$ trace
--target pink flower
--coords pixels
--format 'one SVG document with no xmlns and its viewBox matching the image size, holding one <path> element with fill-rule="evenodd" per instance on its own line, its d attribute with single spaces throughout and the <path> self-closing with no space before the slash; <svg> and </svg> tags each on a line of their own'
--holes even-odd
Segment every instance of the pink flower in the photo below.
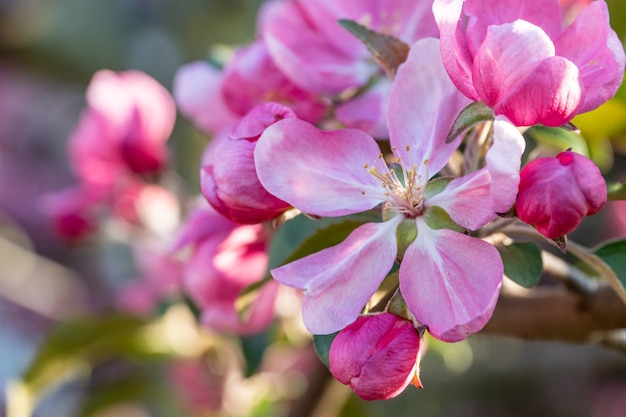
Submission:
<svg viewBox="0 0 626 417">
<path fill-rule="evenodd" d="M 299 0 L 269 2 L 262 11 L 261 31 L 277 66 L 294 82 L 307 90 L 330 94 L 337 94 L 351 87 L 364 86 L 370 78 L 381 70 L 371 59 L 371 55 L 363 43 L 338 24 L 338 19 L 348 19 L 356 21 L 374 30 L 397 37 L 409 43 L 428 36 L 435 36 L 437 32 L 430 9 L 431 1 L 400 0 L 378 1 L 347 0 L 340 2 L 332 0 Z"/>
<path fill-rule="evenodd" d="M 389 313 L 382 313 L 375 315 L 366 315 L 359 318 L 340 332 L 332 343 L 329 356 L 330 370 L 334 377 L 342 383 L 349 386 L 363 400 L 385 400 L 397 396 L 411 383 L 421 388 L 419 377 L 419 361 L 420 339 L 411 322 Z"/>
<path fill-rule="evenodd" d="M 191 257 L 184 267 L 184 287 L 186 292 L 202 311 L 201 322 L 208 327 L 217 331 L 234 332 L 241 334 L 252 334 L 264 330 L 274 318 L 274 303 L 278 288 L 275 282 L 271 282 L 264 286 L 248 311 L 242 318 L 235 308 L 235 301 L 243 289 L 263 279 L 268 264 L 267 245 L 267 237 L 261 225 L 239 225 L 221 216 L 210 207 L 195 210 L 188 218 L 173 248 L 176 251 L 191 244 L 192 250 Z"/>
<path fill-rule="evenodd" d="M 493 312 L 502 280 L 502 264 L 496 249 L 488 243 L 438 224 L 438 212 L 445 211 L 460 228 L 477 229 L 494 218 L 494 201 L 501 198 L 491 194 L 491 173 L 484 168 L 460 178 L 429 181 L 446 163 L 460 142 L 460 138 L 446 144 L 446 138 L 457 115 L 468 103 L 446 76 L 440 61 L 438 40 L 429 39 L 417 42 L 411 49 L 408 59 L 399 69 L 390 97 L 388 121 L 396 162 L 401 166 L 403 181 L 386 166 L 377 143 L 362 131 L 348 129 L 326 132 L 297 119 L 285 119 L 269 127 L 260 138 L 255 151 L 255 161 L 260 181 L 270 192 L 306 213 L 321 216 L 341 216 L 369 210 L 381 204 L 391 218 L 381 223 L 367 223 L 357 228 L 341 243 L 273 270 L 272 275 L 278 281 L 289 286 L 303 289 L 303 315 L 306 327 L 314 334 L 328 334 L 344 328 L 358 317 L 363 307 L 377 289 L 399 255 L 403 257 L 400 267 L 400 289 L 409 308 L 419 322 L 427 326 L 433 336 L 445 341 L 457 341 L 482 328 Z M 417 237 L 399 252 L 395 233 L 401 225 L 404 230 L 416 229 Z M 514 195 L 499 203 L 511 206 Z"/>
<path fill-rule="evenodd" d="M 139 71 L 129 71 L 117 73 L 109 70 L 101 70 L 95 74 L 87 90 L 87 100 L 88 106 L 69 140 L 69 151 L 77 174 L 86 185 L 95 189 L 109 190 L 124 174 L 131 173 L 142 175 L 152 175 L 159 172 L 163 168 L 168 156 L 166 142 L 173 128 L 176 114 L 174 101 L 165 88 L 149 76 Z"/>
<path fill-rule="evenodd" d="M 258 179 L 254 162 L 254 151 L 258 139 L 266 128 L 281 119 L 296 117 L 295 113 L 288 108 L 279 104 L 270 102 L 258 106 L 240 120 L 226 139 L 220 141 L 211 151 L 209 161 L 204 161 L 201 171 L 201 187 L 203 195 L 216 210 L 226 217 L 238 223 L 253 224 L 273 219 L 288 209 L 290 205 L 270 194 L 261 184 Z"/>
<path fill-rule="evenodd" d="M 524 167 L 520 174 L 519 195 L 515 206 L 518 217 L 523 221 L 536 227 L 539 232 L 545 236 L 552 239 L 563 236 L 575 230 L 585 216 L 595 214 L 603 207 L 607 200 L 607 191 L 605 182 L 597 166 L 590 160 L 584 156 L 570 151 L 565 151 L 553 158 L 549 157 L 539 158 L 534 160 Z"/>
<path fill-rule="evenodd" d="M 517 127 L 540 123 L 549 126 L 559 126 L 569 121 L 576 115 L 596 108 L 614 95 L 622 81 L 625 59 L 622 45 L 614 31 L 610 28 L 608 10 L 604 0 L 594 1 L 582 10 L 570 25 L 562 27 L 562 11 L 558 0 L 535 0 L 522 2 L 515 0 L 434 0 L 433 11 L 441 32 L 441 48 L 445 68 L 455 84 L 468 98 L 483 102 L 494 109 L 495 113 L 506 115 Z"/>
<path fill-rule="evenodd" d="M 346 0 L 339 2 L 332 0 L 306 0 L 288 1 L 284 0 L 267 3 L 262 10 L 260 29 L 270 54 L 279 69 L 294 83 L 307 90 L 325 95 L 338 96 L 347 90 L 365 87 L 372 80 L 385 77 L 382 70 L 372 57 L 366 46 L 337 22 L 341 19 L 353 20 L 375 31 L 396 37 L 409 44 L 421 38 L 439 36 L 430 8 L 432 0 L 389 0 L 384 2 L 368 0 Z M 382 80 L 355 97 L 340 104 L 337 109 L 336 118 L 346 126 L 363 129 L 376 137 L 388 137 L 385 121 L 385 110 L 391 84 Z"/>
<path fill-rule="evenodd" d="M 98 211 L 97 206 L 89 196 L 88 191 L 80 187 L 74 187 L 60 191 L 46 194 L 41 199 L 41 206 L 44 213 L 51 221 L 54 230 L 57 236 L 67 243 L 76 243 L 94 234 L 98 228 Z"/>
</svg>

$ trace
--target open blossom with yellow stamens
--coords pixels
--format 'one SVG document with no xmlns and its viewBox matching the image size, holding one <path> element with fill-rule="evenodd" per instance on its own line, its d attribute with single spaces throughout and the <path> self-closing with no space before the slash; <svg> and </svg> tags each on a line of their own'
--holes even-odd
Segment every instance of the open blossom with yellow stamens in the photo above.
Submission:
<svg viewBox="0 0 626 417">
<path fill-rule="evenodd" d="M 433 178 L 445 165 L 459 144 L 460 139 L 447 143 L 446 138 L 457 115 L 468 103 L 447 78 L 440 62 L 438 40 L 431 39 L 417 42 L 413 47 L 406 62 L 400 67 L 390 98 L 388 121 L 395 160 L 391 167 L 387 165 L 375 140 L 363 131 L 350 129 L 323 131 L 306 122 L 293 118 L 280 121 L 267 128 L 257 143 L 255 161 L 259 180 L 268 191 L 302 211 L 316 216 L 342 216 L 372 209 L 382 204 L 385 222 L 367 223 L 357 228 L 341 243 L 272 270 L 272 276 L 283 284 L 304 290 L 303 315 L 306 326 L 312 334 L 329 334 L 344 328 L 355 320 L 396 261 L 400 261 L 399 287 L 411 313 L 435 337 L 445 341 L 458 341 L 482 328 L 493 312 L 501 284 L 503 267 L 497 250 L 488 243 L 463 233 L 464 229 L 477 230 L 495 217 L 495 208 L 512 204 L 514 196 L 506 195 L 507 202 L 492 193 L 494 178 L 502 178 L 504 173 L 484 168 L 459 178 Z M 401 226 L 415 231 L 404 235 L 407 241 L 397 242 L 397 230 Z"/>
</svg>

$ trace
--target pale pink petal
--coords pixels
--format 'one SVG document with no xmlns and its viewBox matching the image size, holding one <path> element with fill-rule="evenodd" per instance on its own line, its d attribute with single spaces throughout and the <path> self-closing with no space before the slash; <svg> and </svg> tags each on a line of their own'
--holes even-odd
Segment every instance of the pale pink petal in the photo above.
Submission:
<svg viewBox="0 0 626 417">
<path fill-rule="evenodd" d="M 516 126 L 527 126 L 539 123 L 548 126 L 557 127 L 571 120 L 576 114 L 584 96 L 583 87 L 580 82 L 578 68 L 570 61 L 561 57 L 552 57 L 542 61 L 529 76 L 519 83 L 498 103 L 494 107 L 494 113 L 499 114 L 505 114 Z"/>
<path fill-rule="evenodd" d="M 469 0 L 464 2 L 463 11 L 464 18 L 468 20 L 466 30 L 468 46 L 473 56 L 475 54 L 486 35 L 489 27 L 493 25 L 500 25 L 513 22 L 518 19 L 526 21 L 540 27 L 551 39 L 555 39 L 561 31 L 561 8 L 558 0 L 536 0 L 530 1 L 508 0 Z"/>
<path fill-rule="evenodd" d="M 465 34 L 462 29 L 458 27 L 462 14 L 464 0 L 435 0 L 433 4 L 433 10 L 434 16 L 440 31 L 440 35 L 441 43 L 440 47 L 443 64 L 452 81 L 461 92 L 466 96 L 476 101 L 480 99 L 473 85 L 471 74 L 471 69 L 473 56 L 468 47 Z"/>
<path fill-rule="evenodd" d="M 347 54 L 337 48 L 308 24 L 301 12 L 294 3 L 286 2 L 276 2 L 271 5 L 272 9 L 266 10 L 264 28 L 264 38 L 275 63 L 291 81 L 303 88 L 314 92 L 336 94 L 350 87 L 364 85 L 371 75 L 378 71 L 377 66 L 355 58 L 353 54 Z M 364 50 L 364 46 L 358 49 Z"/>
<path fill-rule="evenodd" d="M 308 330 L 313 334 L 329 334 L 344 328 L 356 319 L 364 306 L 377 289 L 393 265 L 397 252 L 395 231 L 403 216 L 397 216 L 385 223 L 367 223 L 357 228 L 341 243 L 270 271 L 274 279 L 288 286 L 303 289 L 303 319 Z"/>
<path fill-rule="evenodd" d="M 391 86 L 391 80 L 385 78 L 379 80 L 376 85 L 366 91 L 362 94 L 352 99 L 337 106 L 335 110 L 335 118 L 349 128 L 356 128 L 362 130 L 376 138 L 389 138 L 389 133 L 386 122 L 386 112 Z"/>
<path fill-rule="evenodd" d="M 417 42 L 412 46 L 406 62 L 400 66 L 389 98 L 388 117 L 391 144 L 396 147 L 406 166 L 417 164 L 421 174 L 431 176 L 437 173 L 446 163 L 458 145 L 460 139 L 446 144 L 447 137 L 454 122 L 460 111 L 470 103 L 451 82 L 442 65 L 438 39 L 425 39 Z"/>
<path fill-rule="evenodd" d="M 224 101 L 221 91 L 222 73 L 214 67 L 203 61 L 197 61 L 182 66 L 178 69 L 173 82 L 173 93 L 177 104 L 182 114 L 193 122 L 199 128 L 208 133 L 213 134 L 231 126 L 241 117 L 228 108 Z"/>
<path fill-rule="evenodd" d="M 567 27 L 555 43 L 558 55 L 565 57 L 572 61 L 579 69 L 585 93 L 584 100 L 577 112 L 581 113 L 586 112 L 595 108 L 611 98 L 622 83 L 625 61 L 624 48 L 616 33 L 610 28 L 609 15 L 606 3 L 602 0 L 593 2 L 582 10 L 573 23 Z"/>
<path fill-rule="evenodd" d="M 542 29 L 526 21 L 516 20 L 515 22 L 489 27 L 487 34 L 475 57 L 473 65 L 473 77 L 474 85 L 483 102 L 491 108 L 500 101 L 520 82 L 531 75 L 535 68 L 545 59 L 555 55 L 555 49 L 551 40 Z"/>
<path fill-rule="evenodd" d="M 429 229 L 423 222 L 418 220 L 418 236 L 407 250 L 400 267 L 400 289 L 409 309 L 415 316 L 419 322 L 427 326 L 432 336 L 443 341 L 452 342 L 463 340 L 469 335 L 482 329 L 493 313 L 499 294 L 502 281 L 503 271 L 502 261 L 498 252 L 493 246 L 479 239 L 446 229 L 436 230 Z"/>
<path fill-rule="evenodd" d="M 445 210 L 456 223 L 471 230 L 476 230 L 495 218 L 495 213 L 493 207 L 493 203 L 490 189 L 491 177 L 489 171 L 485 168 L 480 170 L 458 178 L 453 179 L 442 192 L 430 198 L 425 201 L 425 206 L 428 207 L 438 206 Z"/>
<path fill-rule="evenodd" d="M 496 117 L 493 126 L 493 143 L 487 152 L 486 159 L 487 168 L 491 175 L 491 191 L 494 207 L 494 211 L 498 213 L 504 213 L 508 211 L 514 203 L 517 195 L 521 157 L 524 151 L 526 143 L 522 134 L 505 116 L 500 115 Z"/>
<path fill-rule="evenodd" d="M 304 121 L 292 118 L 279 121 L 266 129 L 257 143 L 254 156 L 257 173 L 261 184 L 272 194 L 306 213 L 323 216 L 337 216 L 366 211 L 378 205 L 384 198 L 384 191 L 380 184 L 363 165 L 375 162 L 380 151 L 374 139 L 360 130 L 346 129 L 335 131 L 323 131 Z"/>
</svg>

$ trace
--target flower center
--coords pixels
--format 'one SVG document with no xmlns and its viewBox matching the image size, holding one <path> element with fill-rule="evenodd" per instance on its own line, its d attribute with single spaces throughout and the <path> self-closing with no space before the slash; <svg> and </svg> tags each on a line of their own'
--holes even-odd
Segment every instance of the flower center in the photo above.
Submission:
<svg viewBox="0 0 626 417">
<path fill-rule="evenodd" d="M 370 174 L 380 181 L 382 186 L 385 190 L 384 194 L 385 200 L 383 208 L 392 210 L 407 217 L 413 218 L 422 214 L 423 209 L 424 197 L 423 193 L 426 182 L 418 172 L 418 164 L 405 164 L 394 146 L 392 150 L 394 154 L 398 170 L 389 167 L 383 160 L 383 155 L 379 154 L 378 159 L 374 166 L 364 165 Z M 411 150 L 407 144 L 406 151 Z M 427 160 L 423 162 L 427 166 Z"/>
</svg>

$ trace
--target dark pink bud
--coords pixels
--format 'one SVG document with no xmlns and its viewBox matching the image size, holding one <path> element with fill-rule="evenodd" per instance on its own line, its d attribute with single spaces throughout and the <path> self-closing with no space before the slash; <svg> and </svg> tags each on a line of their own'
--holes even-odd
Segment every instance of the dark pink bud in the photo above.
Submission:
<svg viewBox="0 0 626 417">
<path fill-rule="evenodd" d="M 603 206 L 607 199 L 607 191 L 605 182 L 597 166 L 589 158 L 570 151 L 565 151 L 554 157 L 539 158 L 531 162 L 523 168 L 520 174 L 519 192 L 516 204 L 516 211 L 519 218 L 523 221 L 536 227 L 539 232 L 545 236 L 552 239 L 563 236 L 575 230 L 585 216 L 597 213 Z"/>
<path fill-rule="evenodd" d="M 411 383 L 421 388 L 418 376 L 418 358 L 420 346 L 420 339 L 412 323 L 393 314 L 381 313 L 382 314 L 362 316 L 339 333 L 332 343 L 329 356 L 330 370 L 334 377 L 342 383 L 349 386 L 360 398 L 367 400 L 384 400 L 397 396 Z"/>
<path fill-rule="evenodd" d="M 211 154 L 210 159 L 201 169 L 201 189 L 204 196 L 215 209 L 230 220 L 244 224 L 253 224 L 273 219 L 288 209 L 290 205 L 269 193 L 260 183 L 256 172 L 254 160 L 254 151 L 258 139 L 265 129 L 277 121 L 285 118 L 296 117 L 294 112 L 288 108 L 276 103 L 266 103 L 256 107 L 239 121 L 227 139 L 221 141 Z"/>
</svg>

